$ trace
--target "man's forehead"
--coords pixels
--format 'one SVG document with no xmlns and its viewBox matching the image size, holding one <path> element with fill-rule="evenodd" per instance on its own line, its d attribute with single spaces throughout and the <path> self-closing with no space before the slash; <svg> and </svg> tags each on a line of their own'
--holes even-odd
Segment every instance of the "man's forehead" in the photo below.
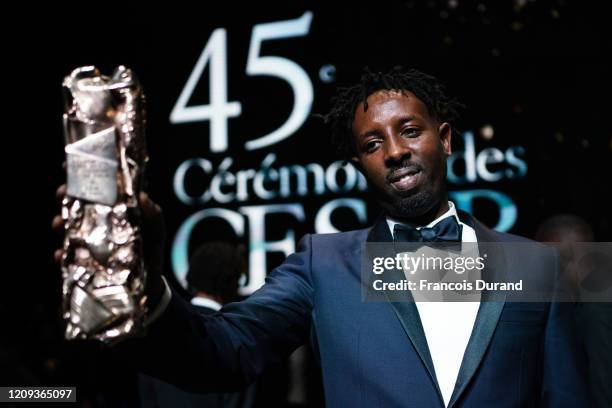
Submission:
<svg viewBox="0 0 612 408">
<path fill-rule="evenodd" d="M 386 89 L 382 89 L 373 92 L 366 97 L 367 105 L 362 101 L 358 105 L 355 112 L 355 117 L 364 115 L 369 116 L 376 113 L 377 110 L 390 106 L 398 107 L 399 106 L 408 111 L 413 115 L 428 117 L 428 110 L 424 103 L 415 95 L 410 90 Z"/>
</svg>

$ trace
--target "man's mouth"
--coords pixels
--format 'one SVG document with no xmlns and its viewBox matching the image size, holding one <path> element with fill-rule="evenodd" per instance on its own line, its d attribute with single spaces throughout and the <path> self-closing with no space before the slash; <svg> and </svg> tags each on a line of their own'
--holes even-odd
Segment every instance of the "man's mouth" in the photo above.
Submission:
<svg viewBox="0 0 612 408">
<path fill-rule="evenodd" d="M 416 185 L 421 172 L 419 169 L 413 169 L 402 169 L 395 172 L 392 175 L 389 179 L 390 184 L 398 191 L 407 191 L 413 189 Z"/>
</svg>

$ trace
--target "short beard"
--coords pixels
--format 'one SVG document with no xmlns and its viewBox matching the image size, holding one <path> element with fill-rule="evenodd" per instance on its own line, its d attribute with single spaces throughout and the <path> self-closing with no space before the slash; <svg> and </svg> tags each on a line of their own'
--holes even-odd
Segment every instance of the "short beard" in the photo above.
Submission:
<svg viewBox="0 0 612 408">
<path fill-rule="evenodd" d="M 392 200 L 386 200 L 380 204 L 388 215 L 399 220 L 411 220 L 414 222 L 420 219 L 425 221 L 438 210 L 441 200 L 441 196 L 436 194 L 430 189 L 425 191 L 419 191 L 409 196 L 403 197 L 392 197 Z"/>
</svg>

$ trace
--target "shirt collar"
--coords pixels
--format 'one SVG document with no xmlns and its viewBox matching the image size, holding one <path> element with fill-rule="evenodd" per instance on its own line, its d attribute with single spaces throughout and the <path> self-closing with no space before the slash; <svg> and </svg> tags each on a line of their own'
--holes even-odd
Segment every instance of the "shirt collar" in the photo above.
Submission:
<svg viewBox="0 0 612 408">
<path fill-rule="evenodd" d="M 196 297 L 198 296 L 191 298 L 191 304 L 195 306 L 198 306 L 208 308 L 213 310 L 216 311 L 220 310 L 222 306 L 221 304 L 211 299 L 202 297 Z"/>
<path fill-rule="evenodd" d="M 459 223 L 461 223 L 458 216 L 454 203 L 450 201 L 448 201 L 449 210 L 428 224 L 424 226 L 419 226 L 415 228 L 419 229 L 424 227 L 429 228 L 433 226 L 439 222 L 443 219 L 451 216 L 455 217 Z M 405 224 L 389 216 L 386 216 L 386 220 L 391 232 L 393 237 L 393 231 L 396 224 L 404 225 Z"/>
</svg>

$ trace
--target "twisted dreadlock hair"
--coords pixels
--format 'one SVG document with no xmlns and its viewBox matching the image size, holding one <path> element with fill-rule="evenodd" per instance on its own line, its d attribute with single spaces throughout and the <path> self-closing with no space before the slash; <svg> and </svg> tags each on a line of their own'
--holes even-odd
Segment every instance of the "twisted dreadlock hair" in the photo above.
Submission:
<svg viewBox="0 0 612 408">
<path fill-rule="evenodd" d="M 364 69 L 360 82 L 352 86 L 338 89 L 337 95 L 332 98 L 332 108 L 327 114 L 322 116 L 325 123 L 331 127 L 332 142 L 341 156 L 347 161 L 355 155 L 355 145 L 352 132 L 352 125 L 356 110 L 359 104 L 363 103 L 364 112 L 368 109 L 367 97 L 379 90 L 406 90 L 412 92 L 418 99 L 424 103 L 431 117 L 440 122 L 449 122 L 452 127 L 453 122 L 459 118 L 459 110 L 464 106 L 453 98 L 448 97 L 444 91 L 444 86 L 434 77 L 414 69 L 404 70 L 401 66 L 396 66 L 386 73 L 378 72 L 371 72 L 368 68 Z"/>
</svg>

